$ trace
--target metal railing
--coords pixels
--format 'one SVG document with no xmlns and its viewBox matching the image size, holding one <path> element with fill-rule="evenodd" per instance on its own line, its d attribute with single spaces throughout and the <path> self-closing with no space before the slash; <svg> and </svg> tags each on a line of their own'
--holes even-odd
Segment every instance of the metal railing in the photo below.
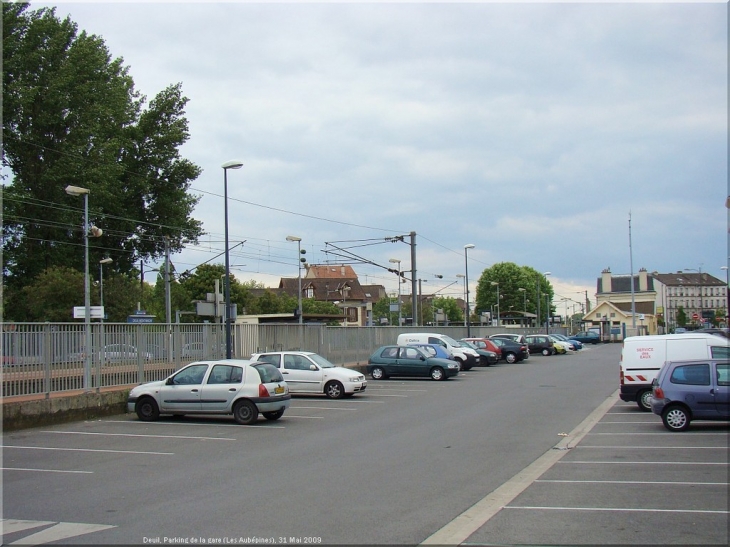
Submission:
<svg viewBox="0 0 730 547">
<path fill-rule="evenodd" d="M 195 360 L 225 358 L 225 332 L 222 325 L 213 323 L 195 324 L 156 324 L 92 323 L 91 389 L 96 390 L 107 387 L 132 385 L 165 378 L 184 365 Z M 3 359 L 2 376 L 2 396 L 7 397 L 44 394 L 84 389 L 84 371 L 86 359 L 85 325 L 74 323 L 2 323 L 1 347 Z M 440 332 L 456 339 L 466 337 L 466 327 L 328 327 L 323 325 L 269 324 L 257 325 L 239 324 L 233 326 L 232 355 L 238 358 L 248 358 L 255 352 L 298 349 L 316 352 L 336 364 L 365 364 L 372 352 L 380 346 L 396 343 L 398 334 L 405 332 Z M 471 335 L 477 337 L 505 331 L 507 327 L 487 327 L 471 325 Z M 510 332 L 533 333 L 541 330 L 508 328 Z"/>
</svg>

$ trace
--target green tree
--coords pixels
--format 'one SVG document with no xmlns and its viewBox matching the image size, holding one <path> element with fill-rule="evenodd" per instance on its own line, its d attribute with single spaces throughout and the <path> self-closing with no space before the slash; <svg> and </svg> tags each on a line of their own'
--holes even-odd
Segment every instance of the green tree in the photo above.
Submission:
<svg viewBox="0 0 730 547">
<path fill-rule="evenodd" d="M 682 306 L 679 306 L 677 310 L 676 319 L 677 326 L 684 327 L 687 325 L 688 318 L 687 314 Z"/>
<path fill-rule="evenodd" d="M 502 262 L 484 270 L 480 275 L 477 286 L 476 305 L 477 314 L 482 311 L 496 313 L 497 294 L 499 290 L 499 311 L 502 316 L 511 306 L 513 310 L 524 311 L 526 299 L 527 313 L 537 314 L 538 290 L 538 282 L 540 295 L 540 313 L 539 324 L 544 323 L 552 307 L 553 289 L 545 275 L 528 266 L 519 266 L 510 262 Z"/>
<path fill-rule="evenodd" d="M 83 198 L 66 195 L 64 188 L 71 185 L 89 189 L 89 221 L 105 230 L 102 238 L 90 240 L 90 264 L 109 254 L 120 273 L 130 273 L 138 260 L 163 257 L 166 244 L 172 253 L 182 249 L 186 242 L 195 242 L 202 232 L 201 223 L 190 216 L 199 198 L 188 194 L 190 183 L 200 175 L 200 168 L 179 156 L 178 148 L 190 138 L 184 112 L 187 99 L 183 97 L 180 84 L 172 85 L 153 98 L 145 110 L 146 98 L 138 93 L 121 57 L 113 60 L 102 38 L 79 31 L 74 21 L 57 19 L 54 9 L 29 10 L 26 3 L 3 2 L 3 163 L 13 178 L 3 192 L 4 283 L 17 288 L 28 284 L 51 266 L 66 266 L 83 272 Z"/>
<path fill-rule="evenodd" d="M 463 323 L 464 319 L 464 313 L 457 300 L 451 297 L 438 297 L 433 300 L 433 308 L 437 310 L 443 309 L 446 316 L 450 323 Z"/>
</svg>

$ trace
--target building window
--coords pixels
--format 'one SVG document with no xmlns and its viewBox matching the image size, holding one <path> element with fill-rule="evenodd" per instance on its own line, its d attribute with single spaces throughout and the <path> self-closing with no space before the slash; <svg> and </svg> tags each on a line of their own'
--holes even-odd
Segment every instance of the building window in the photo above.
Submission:
<svg viewBox="0 0 730 547">
<path fill-rule="evenodd" d="M 314 298 L 314 289 L 311 287 L 307 288 L 306 288 L 304 292 L 304 297 L 309 299 Z"/>
</svg>

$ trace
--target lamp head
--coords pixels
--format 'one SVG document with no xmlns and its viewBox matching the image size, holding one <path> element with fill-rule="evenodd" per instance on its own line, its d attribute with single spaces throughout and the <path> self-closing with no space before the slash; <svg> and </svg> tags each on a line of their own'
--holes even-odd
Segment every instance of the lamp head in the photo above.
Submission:
<svg viewBox="0 0 730 547">
<path fill-rule="evenodd" d="M 231 169 L 239 169 L 244 165 L 242 161 L 238 160 L 232 160 L 227 162 L 226 162 L 221 166 L 224 170 Z"/>
<path fill-rule="evenodd" d="M 294 242 L 300 242 L 302 239 L 296 236 L 287 236 L 286 239 L 287 241 Z"/>
<path fill-rule="evenodd" d="M 465 246 L 464 244 L 464 249 L 470 249 L 475 248 L 475 245 L 473 244 L 466 244 Z"/>
<path fill-rule="evenodd" d="M 78 196 L 91 193 L 89 189 L 70 185 L 65 188 L 66 193 L 73 196 Z"/>
<path fill-rule="evenodd" d="M 500 285 L 498 284 L 500 283 L 492 281 L 491 284 L 491 285 L 496 286 Z"/>
<path fill-rule="evenodd" d="M 107 257 L 102 259 L 98 262 L 101 264 L 108 264 L 113 262 L 113 259 L 109 257 Z"/>
<path fill-rule="evenodd" d="M 388 260 L 390 261 L 388 262 L 392 263 L 396 263 L 400 264 L 401 262 L 401 260 L 396 259 L 392 258 Z"/>
</svg>

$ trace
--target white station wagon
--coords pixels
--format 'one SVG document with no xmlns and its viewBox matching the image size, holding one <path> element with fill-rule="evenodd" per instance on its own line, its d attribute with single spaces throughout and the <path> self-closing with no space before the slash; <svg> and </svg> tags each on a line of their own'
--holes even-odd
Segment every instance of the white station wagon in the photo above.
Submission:
<svg viewBox="0 0 730 547">
<path fill-rule="evenodd" d="M 357 371 L 335 365 L 316 353 L 303 351 L 283 351 L 277 352 L 255 353 L 251 356 L 252 360 L 267 362 L 277 367 L 285 379 L 291 392 L 304 394 L 323 393 L 330 398 L 337 399 L 351 396 L 366 389 L 367 383 L 365 375 Z"/>
<path fill-rule="evenodd" d="M 270 364 L 237 359 L 197 362 L 189 364 L 164 380 L 146 383 L 135 387 L 129 393 L 127 405 L 128 412 L 135 412 L 141 421 L 156 421 L 162 413 L 180 416 L 187 414 L 213 414 L 232 415 L 237 423 L 245 425 L 255 423 L 260 412 L 268 420 L 278 420 L 290 406 L 291 396 L 287 385 L 278 369 Z"/>
</svg>

